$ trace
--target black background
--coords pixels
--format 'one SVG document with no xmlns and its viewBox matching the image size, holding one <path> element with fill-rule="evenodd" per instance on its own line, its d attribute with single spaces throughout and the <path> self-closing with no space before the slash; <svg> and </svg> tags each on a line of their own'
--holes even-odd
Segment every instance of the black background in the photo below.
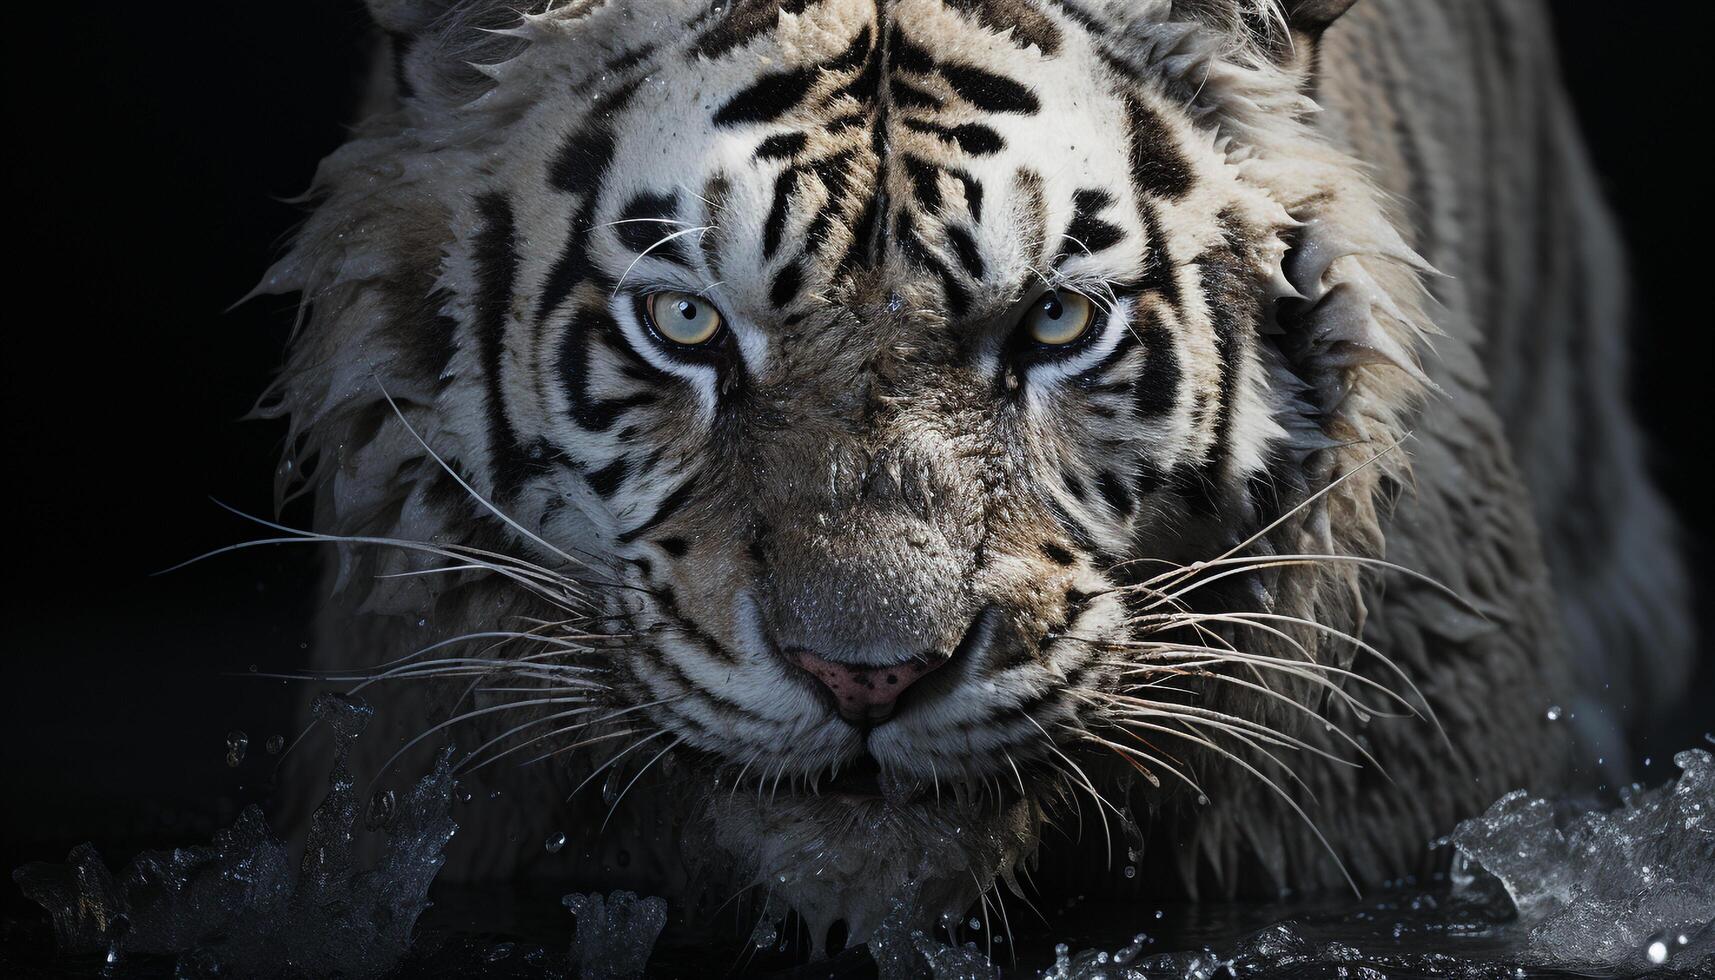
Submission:
<svg viewBox="0 0 1715 980">
<path fill-rule="evenodd" d="M 305 189 L 318 159 L 338 144 L 355 107 L 367 56 L 366 20 L 355 0 L 296 0 L 285 4 L 207 3 L 129 6 L 119 15 L 90 4 L 37 5 L 7 31 L 8 109 L 4 347 L 5 564 L 3 821 L 0 865 L 61 856 L 72 842 L 94 838 L 112 856 L 134 846 L 197 842 L 266 788 L 265 738 L 287 728 L 284 684 L 246 675 L 296 664 L 316 590 L 312 555 L 303 548 L 240 552 L 158 578 L 150 573 L 257 532 L 209 500 L 268 515 L 283 426 L 242 419 L 280 361 L 291 318 L 291 300 L 270 297 L 227 310 L 257 282 L 302 211 L 283 200 Z M 1655 441 L 1658 472 L 1686 519 L 1686 546 L 1699 567 L 1709 556 L 1711 504 L 1702 479 L 1714 366 L 1708 352 L 1707 84 L 1691 82 L 1707 26 L 1693 21 L 1695 4 L 1556 4 L 1565 70 L 1602 176 L 1633 250 L 1641 322 L 1634 334 L 1637 402 Z M 1663 719 L 1636 752 L 1663 757 L 1715 724 L 1709 656 L 1680 715 Z M 235 770 L 223 764 L 226 733 L 248 732 L 252 758 Z M 1702 578 L 1698 608 L 1708 608 L 1708 576 Z"/>
</svg>

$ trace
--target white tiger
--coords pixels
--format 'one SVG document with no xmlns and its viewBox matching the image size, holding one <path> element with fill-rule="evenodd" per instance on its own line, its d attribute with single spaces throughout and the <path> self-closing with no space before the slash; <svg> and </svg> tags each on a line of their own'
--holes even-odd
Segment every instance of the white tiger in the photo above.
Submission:
<svg viewBox="0 0 1715 980">
<path fill-rule="evenodd" d="M 1687 647 L 1683 580 L 1624 405 L 1619 261 L 1532 2 L 1328 0 L 775 0 L 512 3 L 370 0 L 390 43 L 367 119 L 319 171 L 314 212 L 264 287 L 304 295 L 304 322 L 267 409 L 291 419 L 288 491 L 315 493 L 317 531 L 343 537 L 317 662 L 402 679 L 389 712 L 398 734 L 460 737 L 470 764 L 542 758 L 504 778 L 505 803 L 466 812 L 454 874 L 535 875 L 666 893 L 695 921 L 748 882 L 756 903 L 797 912 L 818 947 L 835 922 L 860 941 L 905 889 L 923 916 L 962 911 L 1031 863 L 1040 889 L 1238 891 L 1378 880 L 1424 864 L 1424 842 L 1509 788 L 1563 783 L 1569 732 L 1544 710 L 1611 682 L 1638 711 L 1670 692 Z M 1140 820 L 1144 873 L 1124 878 L 1102 835 Z M 1082 846 L 1045 839 L 1045 826 L 1082 824 Z M 551 854 L 539 842 L 558 827 L 577 843 Z"/>
</svg>

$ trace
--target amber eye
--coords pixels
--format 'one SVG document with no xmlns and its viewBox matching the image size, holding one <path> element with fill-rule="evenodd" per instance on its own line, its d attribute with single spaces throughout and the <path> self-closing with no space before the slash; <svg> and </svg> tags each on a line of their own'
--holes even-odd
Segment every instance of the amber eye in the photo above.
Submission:
<svg viewBox="0 0 1715 980">
<path fill-rule="evenodd" d="M 1033 342 L 1048 347 L 1061 347 L 1074 343 L 1086 334 L 1094 318 L 1094 306 L 1088 298 L 1078 293 L 1067 290 L 1054 290 L 1042 294 L 1024 315 L 1020 325 Z"/>
<path fill-rule="evenodd" d="M 721 315 L 714 305 L 699 297 L 686 293 L 669 291 L 656 293 L 646 298 L 646 307 L 651 323 L 657 333 L 670 342 L 686 346 L 700 346 L 713 340 L 720 332 L 723 322 Z"/>
</svg>

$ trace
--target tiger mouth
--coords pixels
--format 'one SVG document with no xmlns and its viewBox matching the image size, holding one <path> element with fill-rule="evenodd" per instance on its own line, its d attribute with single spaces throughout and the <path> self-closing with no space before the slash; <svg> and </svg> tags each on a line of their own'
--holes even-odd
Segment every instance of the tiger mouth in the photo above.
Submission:
<svg viewBox="0 0 1715 980">
<path fill-rule="evenodd" d="M 847 797 L 860 801 L 864 800 L 883 799 L 887 795 L 883 785 L 883 769 L 878 760 L 866 752 L 831 779 L 826 788 L 826 792 L 836 797 Z M 897 780 L 889 780 L 889 784 L 897 784 Z"/>
<path fill-rule="evenodd" d="M 858 808 L 882 808 L 902 811 L 1006 807 L 1030 796 L 1027 783 L 946 779 L 935 780 L 885 766 L 867 751 L 854 758 L 808 776 L 802 775 L 776 781 L 766 776 L 736 772 L 730 761 L 705 753 L 705 761 L 725 775 L 715 781 L 716 794 L 754 794 L 765 803 L 816 800 Z"/>
</svg>

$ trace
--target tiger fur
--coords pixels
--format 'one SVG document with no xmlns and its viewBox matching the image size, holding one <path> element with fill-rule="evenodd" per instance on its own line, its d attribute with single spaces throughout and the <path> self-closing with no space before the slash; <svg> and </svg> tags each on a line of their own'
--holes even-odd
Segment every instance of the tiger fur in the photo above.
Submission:
<svg viewBox="0 0 1715 980">
<path fill-rule="evenodd" d="M 1567 786 L 1571 733 L 1547 707 L 1580 704 L 1598 744 L 1669 692 L 1688 648 L 1681 576 L 1623 396 L 1621 259 L 1558 84 L 1541 9 L 1526 0 L 1316 2 L 1027 0 L 572 0 L 518 13 L 507 3 L 370 0 L 388 43 L 365 121 L 317 173 L 314 212 L 262 288 L 303 294 L 303 323 L 263 411 L 290 419 L 282 494 L 313 493 L 317 532 L 342 538 L 314 657 L 330 671 L 445 664 L 383 687 L 393 736 L 370 747 L 370 772 L 397 779 L 435 739 L 392 759 L 403 739 L 431 731 L 487 756 L 504 802 L 466 811 L 448 873 L 468 877 L 533 875 L 668 894 L 692 918 L 751 883 L 822 937 L 836 920 L 859 942 L 909 885 L 924 915 L 962 910 L 1030 865 L 1040 889 L 1235 893 L 1377 881 L 1424 867 L 1427 841 L 1508 789 Z M 1019 342 L 1016 323 L 1049 290 L 1090 296 L 1100 322 L 1063 351 Z M 661 340 L 647 304 L 665 290 L 719 308 L 719 343 L 692 349 Z M 836 697 L 907 666 L 923 674 L 882 716 L 846 721 Z M 1133 819 L 1146 846 L 1134 878 L 1101 840 Z M 559 828 L 576 842 L 557 854 L 540 844 Z M 1044 832 L 1084 825 L 1078 846 Z"/>
</svg>

